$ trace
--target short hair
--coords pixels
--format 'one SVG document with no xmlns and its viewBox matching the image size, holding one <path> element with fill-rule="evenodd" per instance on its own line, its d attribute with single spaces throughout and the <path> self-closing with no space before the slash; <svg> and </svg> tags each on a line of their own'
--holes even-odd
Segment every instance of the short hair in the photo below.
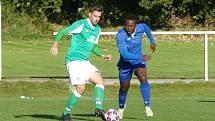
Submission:
<svg viewBox="0 0 215 121">
<path fill-rule="evenodd" d="M 102 11 L 102 6 L 98 4 L 91 4 L 89 8 L 89 12 L 98 11 L 98 12 L 102 12 L 103 10 Z"/>
<path fill-rule="evenodd" d="M 137 15 L 136 15 L 132 13 L 129 13 L 125 15 L 124 19 L 125 23 L 127 20 L 133 20 L 137 21 Z"/>
</svg>

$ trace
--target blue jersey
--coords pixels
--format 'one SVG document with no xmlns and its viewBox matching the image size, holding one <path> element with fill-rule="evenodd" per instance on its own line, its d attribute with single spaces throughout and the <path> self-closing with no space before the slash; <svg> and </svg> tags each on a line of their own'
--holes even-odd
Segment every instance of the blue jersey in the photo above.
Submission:
<svg viewBox="0 0 215 121">
<path fill-rule="evenodd" d="M 117 34 L 117 44 L 120 54 L 120 58 L 118 63 L 118 67 L 121 68 L 131 65 L 141 64 L 144 63 L 143 57 L 142 46 L 142 39 L 145 32 L 149 39 L 151 44 L 155 44 L 154 38 L 153 37 L 151 33 L 151 29 L 145 24 L 141 23 L 140 24 L 136 24 L 135 31 L 131 36 L 130 34 L 130 36 L 126 33 L 125 28 L 120 29 Z"/>
</svg>

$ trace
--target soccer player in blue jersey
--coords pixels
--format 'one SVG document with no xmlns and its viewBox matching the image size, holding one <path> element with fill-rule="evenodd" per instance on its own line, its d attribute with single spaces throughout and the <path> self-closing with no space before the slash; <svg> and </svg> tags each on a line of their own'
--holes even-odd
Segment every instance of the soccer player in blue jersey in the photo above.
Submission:
<svg viewBox="0 0 215 121">
<path fill-rule="evenodd" d="M 126 99 L 127 95 L 130 85 L 130 81 L 133 73 L 136 75 L 140 83 L 140 89 L 144 102 L 145 109 L 145 113 L 147 117 L 152 117 L 153 113 L 150 107 L 150 86 L 147 78 L 146 63 L 145 61 L 149 60 L 152 57 L 148 55 L 144 55 L 142 51 L 142 39 L 145 32 L 148 37 L 150 41 L 150 47 L 153 53 L 156 49 L 156 45 L 153 37 L 151 33 L 151 30 L 146 24 L 142 23 L 137 23 L 137 18 L 135 15 L 131 14 L 126 17 L 124 25 L 124 28 L 120 29 L 117 34 L 117 45 L 119 50 L 120 56 L 119 63 L 118 61 L 117 67 L 118 65 L 119 76 L 120 86 L 118 98 L 119 102 L 119 107 L 120 119 L 124 118 L 123 117 L 123 113 L 126 107 Z"/>
<path fill-rule="evenodd" d="M 88 80 L 95 85 L 94 92 L 95 106 L 96 110 L 95 111 L 95 115 L 100 117 L 104 120 L 106 120 L 105 117 L 105 111 L 103 110 L 104 90 L 105 83 L 98 69 L 88 61 L 91 54 L 91 52 L 107 61 L 111 60 L 111 55 L 106 55 L 101 52 L 97 45 L 98 43 L 101 30 L 100 26 L 98 24 L 99 21 L 102 13 L 102 7 L 96 4 L 90 7 L 89 12 L 89 17 L 85 19 L 78 20 L 68 27 L 60 31 L 56 36 L 50 51 L 52 55 L 57 55 L 58 51 L 58 42 L 62 40 L 62 37 L 67 36 L 69 33 L 73 35 L 72 36 L 70 40 L 70 43 L 67 54 L 65 58 L 65 61 L 69 75 L 71 83 L 71 85 L 75 86 L 75 88 L 71 93 L 63 113 L 62 115 L 63 121 L 71 121 L 71 117 L 70 117 L 72 110 L 75 106 L 79 99 L 84 93 L 86 89 L 85 90 L 85 85 L 88 81 Z"/>
</svg>

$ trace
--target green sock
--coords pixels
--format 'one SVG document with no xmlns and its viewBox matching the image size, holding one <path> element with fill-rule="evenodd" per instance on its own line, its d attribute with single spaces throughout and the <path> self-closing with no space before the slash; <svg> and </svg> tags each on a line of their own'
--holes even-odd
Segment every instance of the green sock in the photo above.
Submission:
<svg viewBox="0 0 215 121">
<path fill-rule="evenodd" d="M 96 85 L 94 89 L 94 98 L 96 102 L 96 108 L 99 109 L 103 109 L 103 105 L 102 107 L 103 103 L 104 97 L 104 86 L 102 85 Z"/>
<path fill-rule="evenodd" d="M 66 107 L 64 111 L 64 115 L 69 114 L 71 114 L 71 110 L 75 105 L 78 101 L 78 99 L 82 96 L 75 90 L 73 90 L 69 97 L 69 99 L 67 103 Z"/>
</svg>

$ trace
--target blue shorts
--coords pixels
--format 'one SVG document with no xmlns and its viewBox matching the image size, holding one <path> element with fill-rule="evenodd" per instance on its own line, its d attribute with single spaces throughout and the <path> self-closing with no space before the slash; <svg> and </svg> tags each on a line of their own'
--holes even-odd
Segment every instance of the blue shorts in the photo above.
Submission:
<svg viewBox="0 0 215 121">
<path fill-rule="evenodd" d="M 129 80 L 131 80 L 132 75 L 134 71 L 138 68 L 145 68 L 146 66 L 144 63 L 142 64 L 131 65 L 121 68 L 118 69 L 119 73 L 119 77 L 120 83 L 123 83 Z"/>
</svg>

